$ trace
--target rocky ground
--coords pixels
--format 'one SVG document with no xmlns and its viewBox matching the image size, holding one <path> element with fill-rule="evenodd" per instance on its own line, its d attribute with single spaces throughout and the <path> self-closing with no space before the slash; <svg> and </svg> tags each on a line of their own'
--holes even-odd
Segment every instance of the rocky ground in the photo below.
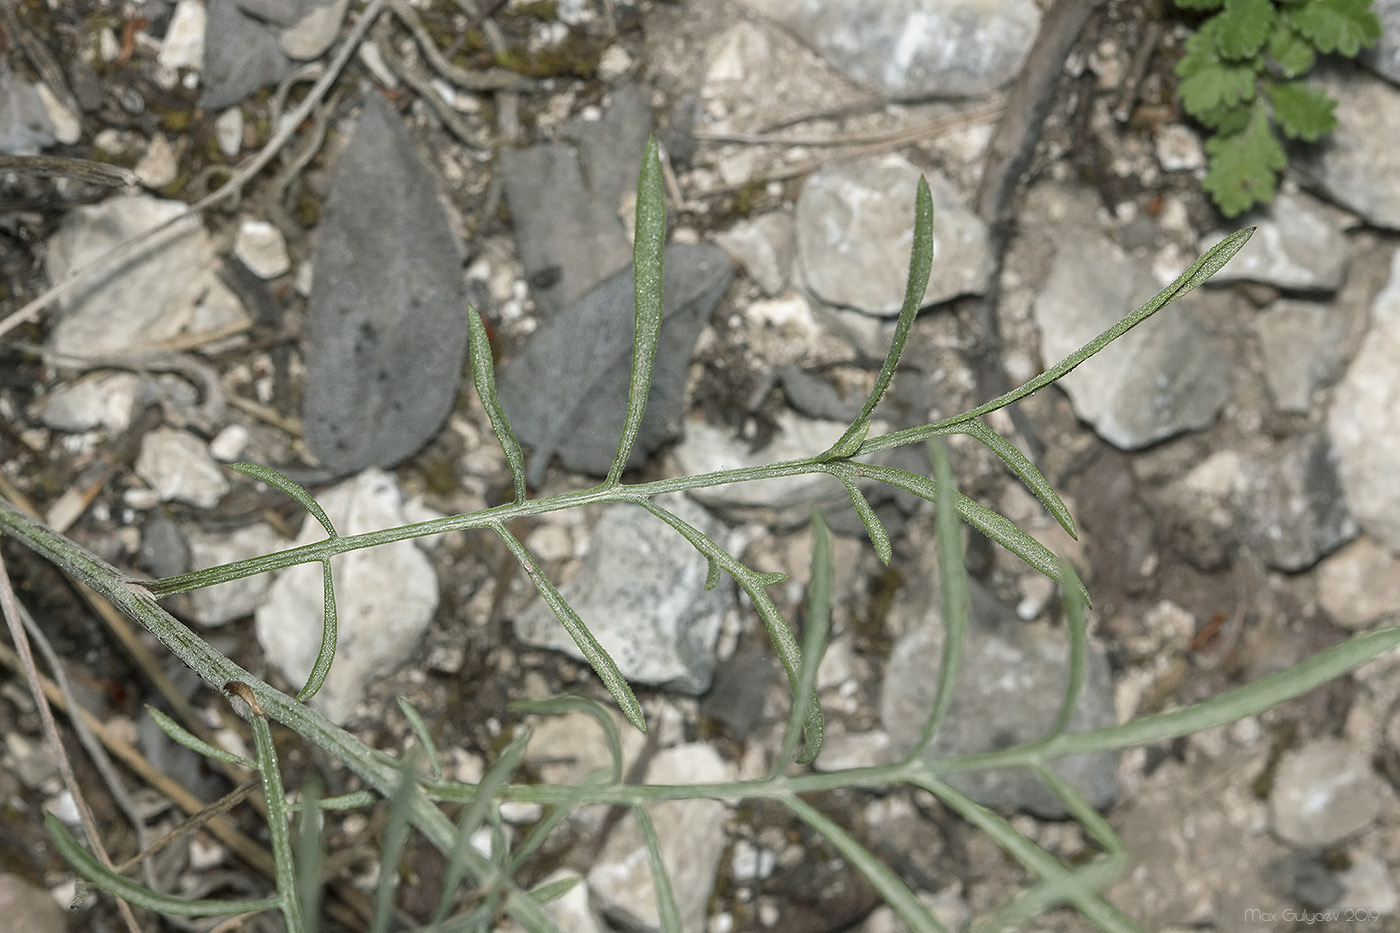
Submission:
<svg viewBox="0 0 1400 933">
<path fill-rule="evenodd" d="M 6 495 L 118 565 L 159 578 L 323 537 L 287 497 L 223 466 L 240 459 L 278 466 L 310 486 L 343 535 L 507 502 L 511 478 L 463 367 L 468 301 L 490 325 L 503 402 L 526 449 L 533 496 L 591 486 L 614 456 L 630 350 L 630 230 L 636 172 L 649 133 L 661 143 L 670 227 L 658 376 L 630 476 L 648 479 L 816 454 L 838 438 L 875 378 L 903 294 L 916 178 L 927 177 L 936 203 L 934 271 L 878 431 L 954 415 L 1048 367 L 1148 297 L 1230 230 L 1258 224 L 1253 241 L 1218 277 L 1053 387 L 988 420 L 1035 460 L 1079 522 L 1072 541 L 987 450 L 965 437 L 948 439 L 961 491 L 1011 517 L 1077 565 L 1093 596 L 1093 658 L 1073 727 L 1089 728 L 1196 701 L 1278 670 L 1400 614 L 1400 253 L 1400 51 L 1384 40 L 1365 67 L 1329 62 L 1319 78 L 1338 99 L 1339 128 L 1328 143 L 1297 151 L 1272 209 L 1226 222 L 1202 195 L 1203 145 L 1172 93 L 1190 20 L 1165 4 L 1103 3 L 1070 51 L 1004 235 L 980 197 L 997 128 L 1014 117 L 1016 79 L 1050 18 L 1037 2 L 446 2 L 332 3 L 106 3 L 7 6 L 0 150 L 93 159 L 114 168 L 91 178 L 8 170 L 0 251 L 7 301 L 0 323 L 0 477 Z M 1065 774 L 1120 833 L 1135 862 L 1105 894 L 1145 929 L 1400 929 L 1400 670 L 1389 657 L 1268 713 L 1172 743 L 1067 764 Z M 606 758 L 600 730 L 586 716 L 525 717 L 509 701 L 603 691 L 506 549 L 480 532 L 459 532 L 350 555 L 336 566 L 342 649 L 317 707 L 379 749 L 411 743 L 396 695 L 423 711 L 451 777 L 474 781 L 522 724 L 535 730 L 525 769 L 533 781 L 577 783 Z M 624 731 L 624 758 L 636 776 L 661 783 L 763 775 L 787 719 L 786 685 L 750 603 L 727 584 L 705 590 L 705 561 L 640 510 L 613 507 L 545 515 L 514 530 L 639 688 L 651 735 Z M 869 491 L 896 553 L 882 566 L 839 485 L 800 478 L 696 492 L 669 505 L 756 568 L 791 575 L 771 592 L 788 620 L 802 618 L 813 507 L 838 530 L 835 632 L 818 680 L 830 727 L 819 770 L 880 763 L 913 741 L 934 689 L 941 632 L 929 508 L 915 498 Z M 9 572 L 108 743 L 136 756 L 108 776 L 74 756 L 112 852 L 129 856 L 180 821 L 155 773 L 211 802 L 233 785 L 153 727 L 144 703 L 191 714 L 230 743 L 242 742 L 225 700 L 116 620 L 105 624 L 55 572 L 5 540 Z M 656 810 L 689 930 L 898 930 L 870 885 L 780 807 L 698 801 Z M 1063 630 L 1054 585 L 976 534 L 968 539 L 974 632 L 954 709 L 935 754 L 1031 741 L 1049 725 L 1063 685 Z M 998 847 L 923 794 L 839 791 L 812 800 L 884 858 L 953 930 L 998 908 L 1029 879 Z M 73 875 L 46 839 L 39 813 L 73 814 L 19 675 L 8 665 L 0 693 L 3 892 L 42 911 L 73 896 Z M 286 689 L 300 686 L 320 639 L 320 577 L 304 567 L 176 597 L 169 606 L 228 656 Z M 543 868 L 584 874 L 559 921 L 566 930 L 628 929 L 654 916 L 649 879 L 628 866 L 640 843 L 631 822 L 585 808 L 558 830 Z M 960 785 L 1050 852 L 1074 864 L 1097 851 L 1042 785 L 1000 773 Z M 197 832 L 145 863 L 146 881 L 189 894 L 265 891 L 267 883 L 228 840 Z M 327 827 L 337 924 L 361 929 L 383 814 L 358 811 Z M 163 221 L 172 227 L 123 268 L 46 299 L 46 288 Z M 409 844 L 403 910 L 421 921 L 441 866 L 427 845 Z M 285 736 L 288 784 L 320 772 L 332 792 L 354 789 L 349 775 Z M 92 897 L 67 920 L 70 929 L 120 929 L 110 901 Z M 516 804 L 501 815 L 518 837 L 541 813 Z M 1028 928 L 1083 930 L 1084 920 L 1059 911 Z M 921 448 L 881 461 L 928 473 Z"/>
</svg>

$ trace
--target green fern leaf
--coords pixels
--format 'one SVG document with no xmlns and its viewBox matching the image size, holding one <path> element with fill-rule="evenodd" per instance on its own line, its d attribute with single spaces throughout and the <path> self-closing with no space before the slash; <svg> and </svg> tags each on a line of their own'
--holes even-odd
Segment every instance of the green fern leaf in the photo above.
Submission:
<svg viewBox="0 0 1400 933">
<path fill-rule="evenodd" d="M 1279 82 L 1267 81 L 1265 87 L 1273 107 L 1274 118 L 1287 138 L 1313 142 L 1336 127 L 1337 122 L 1334 112 L 1337 103 L 1319 89 L 1302 81 Z"/>
<path fill-rule="evenodd" d="M 1354 57 L 1362 47 L 1369 47 L 1379 38 L 1381 31 L 1380 21 L 1370 8 L 1370 0 L 1311 0 L 1292 11 L 1291 17 L 1296 28 L 1323 53 L 1339 52 L 1348 57 Z"/>
<path fill-rule="evenodd" d="M 1313 66 L 1316 58 L 1315 50 L 1294 27 L 1289 12 L 1285 10 L 1275 19 L 1274 26 L 1267 45 L 1267 54 L 1277 68 L 1282 72 L 1284 77 L 1292 78 L 1305 73 Z"/>
<path fill-rule="evenodd" d="M 1221 56 L 1227 60 L 1238 61 L 1253 58 L 1258 55 L 1270 35 L 1276 16 L 1275 8 L 1269 0 L 1227 0 L 1223 10 L 1217 17 L 1216 42 Z"/>
<path fill-rule="evenodd" d="M 1245 130 L 1233 135 L 1217 135 L 1206 141 L 1205 148 L 1209 156 L 1209 167 L 1202 185 L 1227 217 L 1234 217 L 1257 203 L 1267 203 L 1273 199 L 1276 188 L 1276 173 L 1285 167 L 1287 160 L 1282 146 L 1270 127 L 1266 108 L 1257 101 Z"/>
</svg>

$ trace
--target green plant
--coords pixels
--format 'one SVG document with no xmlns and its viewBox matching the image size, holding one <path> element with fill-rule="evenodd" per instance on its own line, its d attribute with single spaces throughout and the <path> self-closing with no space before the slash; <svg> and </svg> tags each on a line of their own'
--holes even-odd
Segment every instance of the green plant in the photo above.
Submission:
<svg viewBox="0 0 1400 933">
<path fill-rule="evenodd" d="M 1335 101 L 1302 78 L 1313 66 L 1319 53 L 1354 57 L 1378 38 L 1382 29 L 1367 0 L 1175 0 L 1180 8 L 1219 11 L 1203 21 L 1185 45 L 1185 55 L 1175 69 L 1181 80 L 1178 90 L 1184 109 L 1211 132 L 1205 146 L 1210 161 L 1203 186 L 1226 217 L 1233 217 L 1254 205 L 1273 201 L 1278 172 L 1287 166 L 1287 156 L 1278 133 L 1291 140 L 1313 143 L 1336 127 Z"/>
<path fill-rule="evenodd" d="M 156 720 L 172 737 L 193 750 L 255 769 L 264 792 L 277 891 L 266 897 L 234 901 L 183 899 L 151 890 L 105 866 L 51 816 L 47 828 L 62 852 L 87 880 L 116 896 L 170 916 L 207 916 L 276 909 L 292 933 L 316 928 L 319 918 L 320 814 L 388 801 L 374 929 L 389 925 L 398 860 L 412 831 L 444 854 L 446 879 L 429 930 L 492 930 L 503 913 L 531 932 L 552 929 L 542 907 L 569 888 L 567 881 L 522 888 L 516 879 L 560 822 L 581 803 L 623 806 L 637 816 L 652 870 L 662 929 L 680 930 L 679 909 L 644 805 L 649 802 L 700 798 L 775 801 L 817 832 L 857 868 L 912 930 L 943 929 L 901 877 L 803 796 L 841 788 L 922 788 L 994 840 L 1025 867 L 1035 881 L 977 929 L 998 929 L 1058 905 L 1069 905 L 1105 931 L 1137 928 L 1096 891 L 1127 862 L 1123 847 L 1105 820 L 1051 767 L 1061 757 L 1163 741 L 1252 715 L 1337 677 L 1400 644 L 1400 628 L 1361 635 L 1269 677 L 1195 705 L 1098 730 L 1071 734 L 1064 729 L 1082 686 L 1087 648 L 1085 593 L 1072 569 L 1009 520 L 959 494 L 938 437 L 962 432 L 980 440 L 1009 465 L 1071 534 L 1075 524 L 1061 501 L 1032 463 L 978 419 L 1057 380 L 1131 328 L 1204 282 L 1242 248 L 1253 230 L 1235 232 L 1200 258 L 1176 281 L 1093 341 L 1022 387 L 954 418 L 885 435 L 868 437 L 872 413 L 891 380 L 925 290 L 932 254 L 932 205 L 927 185 L 919 185 L 908 289 L 890 350 L 862 412 L 833 447 L 806 459 L 629 485 L 621 477 L 643 412 L 661 313 L 660 290 L 664 211 L 655 143 L 645 155 L 637 207 L 635 344 L 628 416 L 612 470 L 597 486 L 542 499 L 528 499 L 521 452 L 495 394 L 490 347 L 479 315 L 470 313 L 472 376 L 514 478 L 514 501 L 483 511 L 355 536 L 339 536 L 308 493 L 273 471 L 245 464 L 241 469 L 288 492 L 323 522 L 329 537 L 320 543 L 152 582 L 138 581 L 0 499 L 0 529 L 97 591 L 156 637 L 227 699 L 252 728 L 254 757 L 240 758 L 210 747 L 164 716 Z M 615 666 L 507 526 L 517 518 L 605 502 L 629 503 L 645 509 L 680 533 L 710 561 L 713 577 L 727 572 L 749 593 L 787 670 L 793 700 L 783 742 L 765 777 L 696 785 L 637 785 L 624 780 L 617 728 L 597 701 L 567 697 L 513 706 L 518 712 L 588 711 L 604 726 L 612 765 L 574 787 L 513 783 L 528 737 L 519 729 L 476 785 L 445 780 L 421 713 L 401 702 L 431 775 L 421 776 L 414 754 L 398 759 L 368 746 L 305 705 L 335 658 L 334 599 L 329 568 L 325 572 L 326 619 L 321 660 L 296 698 L 271 687 L 221 654 L 159 606 L 162 597 L 308 561 L 323 562 L 349 550 L 453 530 L 485 530 L 502 538 L 581 647 L 626 717 L 645 730 L 641 708 Z M 845 486 L 881 560 L 890 560 L 891 543 L 860 487 L 867 480 L 907 489 L 932 503 L 947 631 L 938 690 L 920 741 L 900 762 L 819 774 L 794 767 L 814 759 L 823 735 L 814 686 L 830 623 L 833 566 L 825 523 L 816 516 L 807 619 L 800 646 L 765 590 L 782 576 L 756 572 L 652 499 L 664 493 L 805 473 L 826 474 Z M 938 760 L 923 757 L 949 708 L 959 667 L 968 609 L 958 519 L 969 522 L 1062 585 L 1069 650 L 1062 711 L 1049 735 L 1028 745 Z M 945 778 L 960 771 L 1027 767 L 1047 780 L 1101 851 L 1069 866 L 1018 833 L 1007 820 L 958 792 Z M 328 799 L 310 786 L 288 803 L 271 731 L 275 721 L 357 774 L 368 790 Z M 544 804 L 546 816 L 511 849 L 498 812 L 503 800 Z M 919 442 L 929 444 L 931 477 L 855 459 Z M 484 827 L 497 839 L 489 857 L 467 840 Z"/>
</svg>

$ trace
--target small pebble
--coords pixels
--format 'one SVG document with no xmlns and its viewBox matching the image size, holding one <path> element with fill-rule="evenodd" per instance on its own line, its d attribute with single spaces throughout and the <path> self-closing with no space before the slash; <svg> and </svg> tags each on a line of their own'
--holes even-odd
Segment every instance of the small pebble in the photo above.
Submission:
<svg viewBox="0 0 1400 933">
<path fill-rule="evenodd" d="M 256 275 L 263 279 L 272 279 L 288 272 L 291 266 L 285 240 L 279 230 L 273 225 L 265 221 L 246 219 L 241 223 L 235 236 L 234 251 L 239 260 Z"/>
</svg>

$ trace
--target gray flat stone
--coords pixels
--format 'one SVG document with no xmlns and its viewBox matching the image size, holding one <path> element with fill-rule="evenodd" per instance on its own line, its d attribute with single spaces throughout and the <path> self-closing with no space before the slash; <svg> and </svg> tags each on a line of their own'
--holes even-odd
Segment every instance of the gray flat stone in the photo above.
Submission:
<svg viewBox="0 0 1400 933">
<path fill-rule="evenodd" d="M 1078 416 L 1092 424 L 1099 435 L 1123 450 L 1136 449 L 1181 432 L 1205 427 L 1213 421 L 1229 395 L 1229 361 L 1216 340 L 1180 309 L 1171 309 L 1136 327 L 1058 382 L 1068 394 Z M 1041 335 L 1041 355 L 1049 366 L 1089 342 L 1159 290 L 1145 267 L 1127 257 L 1115 244 L 1099 236 L 1066 235 L 1048 280 L 1032 311 Z"/>
<path fill-rule="evenodd" d="M 1264 455 L 1255 457 L 1236 475 L 1235 499 L 1244 521 L 1247 538 L 1269 567 L 1290 572 L 1306 569 L 1356 535 L 1358 528 L 1348 509 L 1337 474 L 1336 455 L 1323 431 L 1316 431 L 1280 443 Z"/>
<path fill-rule="evenodd" d="M 1400 552 L 1400 485 L 1396 481 L 1396 464 L 1400 462 L 1400 384 L 1394 376 L 1400 369 L 1400 251 L 1392 257 L 1390 281 L 1373 302 L 1370 329 L 1341 381 L 1335 389 L 1326 424 L 1338 457 L 1338 470 L 1351 512 L 1364 530 L 1393 551 Z"/>
<path fill-rule="evenodd" d="M 460 249 L 438 192 L 436 175 L 417 151 L 400 118 L 380 95 L 371 93 L 351 139 L 337 165 L 321 221 L 313 261 L 314 279 L 307 310 L 306 388 L 302 408 L 307 443 L 328 475 L 343 476 L 372 466 L 390 467 L 413 455 L 437 433 L 455 403 L 465 361 L 468 328 Z"/>
<path fill-rule="evenodd" d="M 1283 756 L 1276 770 L 1268 802 L 1271 828 L 1281 838 L 1299 847 L 1320 848 L 1334 844 L 1367 828 L 1380 812 L 1382 795 L 1393 795 L 1393 791 L 1374 773 L 1367 753 L 1338 738 L 1319 738 Z"/>
<path fill-rule="evenodd" d="M 532 484 L 538 484 L 555 454 L 569 470 L 605 476 L 615 458 L 627 410 L 633 353 L 634 287 L 630 265 L 540 328 L 499 373 L 499 398 L 520 441 L 532 447 L 528 473 Z M 723 251 L 710 245 L 671 244 L 663 252 L 663 315 L 646 410 L 627 465 L 639 467 L 649 454 L 680 434 L 687 369 L 698 337 L 733 277 L 733 268 Z"/>
<path fill-rule="evenodd" d="M 889 155 L 836 165 L 822 170 L 809 177 L 797 202 L 795 218 L 799 261 L 807 287 L 822 301 L 882 316 L 897 315 L 905 294 L 914 224 L 915 192 L 921 170 L 898 155 Z M 929 282 L 921 305 L 936 304 L 967 293 L 982 293 L 989 285 L 992 265 L 985 224 L 963 205 L 950 183 L 935 173 L 926 173 L 934 204 L 934 258 Z"/>
<path fill-rule="evenodd" d="M 890 98 L 979 96 L 1010 82 L 1019 69 L 1039 29 L 1040 10 L 1032 0 L 884 0 L 878 4 L 859 0 L 745 0 L 748 5 L 784 25 L 848 77 Z"/>
<path fill-rule="evenodd" d="M 1013 612 L 1000 605 L 974 581 L 970 581 L 969 629 L 956 694 L 946 721 L 925 755 L 931 759 L 998 749 L 1044 738 L 1058 713 L 1066 678 L 1067 648 L 1063 630 L 1021 622 Z M 920 621 L 894 645 L 884 676 L 880 714 L 896 755 L 905 754 L 919 737 L 933 705 L 943 641 L 943 626 L 936 583 L 925 576 L 906 587 L 896 598 Z M 949 776 L 948 781 L 984 805 L 1000 809 L 1022 810 L 1050 818 L 1063 818 L 1068 811 L 1049 786 L 1022 769 L 971 772 Z M 1116 722 L 1109 666 L 1101 650 L 1091 646 L 1085 685 L 1068 728 L 1080 732 Z M 1116 755 L 1105 753 L 1061 759 L 1054 768 L 1097 808 L 1108 807 L 1117 795 Z"/>
<path fill-rule="evenodd" d="M 1303 148 L 1290 164 L 1313 182 L 1325 195 L 1375 225 L 1400 230 L 1400 149 L 1393 144 L 1400 135 L 1400 90 L 1358 68 L 1340 68 L 1319 70 L 1316 84 L 1338 102 L 1335 111 L 1338 124 L 1334 131 L 1314 146 Z"/>
<path fill-rule="evenodd" d="M 431 562 L 412 541 L 406 540 L 343 555 L 333 563 L 339 629 L 336 658 L 322 690 L 310 700 L 311 705 L 340 725 L 352 719 L 370 680 L 391 672 L 416 650 L 438 606 L 438 582 Z M 264 603 L 256 610 L 256 636 L 268 660 L 296 690 L 302 687 L 320 648 L 323 624 L 322 567 L 314 563 L 299 565 L 278 573 Z M 318 500 L 340 535 L 352 535 L 412 522 L 405 512 L 396 477 L 379 470 L 368 470 L 318 495 Z M 325 539 L 325 530 L 309 515 L 294 545 L 306 544 Z"/>
<path fill-rule="evenodd" d="M 1393 84 L 1400 85 L 1400 0 L 1371 0 L 1371 10 L 1381 19 L 1382 31 L 1380 38 L 1372 48 L 1362 50 L 1359 59 L 1374 71 Z"/>
<path fill-rule="evenodd" d="M 1284 412 L 1305 413 L 1313 408 L 1313 395 L 1318 388 L 1334 381 L 1340 374 L 1343 362 L 1346 322 L 1336 309 L 1325 304 L 1284 299 L 1275 302 L 1259 315 L 1256 322 L 1266 382 L 1278 408 Z"/>
<path fill-rule="evenodd" d="M 160 501 L 181 501 L 203 508 L 212 508 L 230 488 L 224 469 L 214 459 L 203 441 L 186 431 L 162 427 L 151 431 L 143 439 L 135 467 L 136 473 L 157 492 Z"/>
<path fill-rule="evenodd" d="M 278 32 L 272 25 L 244 12 L 236 0 L 209 0 L 205 40 L 204 67 L 202 75 L 203 89 L 199 107 L 208 110 L 219 110 L 239 103 L 261 88 L 276 85 L 291 72 L 294 63 L 280 50 Z"/>
<path fill-rule="evenodd" d="M 647 807 L 659 842 L 659 851 L 669 871 L 683 930 L 704 930 L 707 909 L 726 842 L 725 823 L 729 812 L 725 805 L 712 799 L 663 802 Z M 634 818 L 630 813 L 621 820 L 588 873 L 587 880 L 606 916 L 630 929 L 659 929 L 660 920 L 646 848 Z M 734 779 L 734 772 L 709 745 L 693 743 L 659 751 L 647 769 L 647 784 L 720 782 Z"/>
<path fill-rule="evenodd" d="M 576 302 L 606 278 L 631 264 L 631 241 L 621 214 L 625 195 L 634 192 L 651 123 L 648 91 L 637 84 L 618 89 L 600 120 L 571 119 L 560 131 L 561 140 L 520 150 L 502 150 L 498 165 L 510 210 L 519 254 L 532 295 L 547 318 Z"/>
<path fill-rule="evenodd" d="M 1349 253 L 1348 245 L 1336 219 L 1322 204 L 1302 193 L 1283 193 L 1266 209 L 1241 219 L 1235 230 L 1252 223 L 1258 228 L 1248 245 L 1211 279 L 1213 285 L 1252 280 L 1285 290 L 1334 293 L 1341 285 L 1348 265 Z M 1231 232 L 1222 230 L 1200 238 L 1200 251 L 1204 252 Z"/>
<path fill-rule="evenodd" d="M 714 652 L 723 615 L 735 602 L 728 578 L 714 589 L 705 590 L 708 562 L 672 528 L 637 507 L 617 505 L 607 507 L 593 532 L 592 544 L 576 575 L 559 590 L 629 681 L 661 686 L 695 696 L 709 689 L 715 666 Z M 583 654 L 547 605 L 538 600 L 515 620 L 515 636 L 529 645 L 559 650 L 583 661 Z M 726 532 L 722 526 L 698 506 L 681 496 L 659 503 L 722 544 Z"/>
<path fill-rule="evenodd" d="M 247 321 L 247 315 L 231 292 L 217 278 L 218 261 L 211 242 L 199 221 L 183 202 L 134 195 L 112 197 L 100 203 L 70 210 L 48 243 L 46 264 L 51 280 L 58 282 L 77 269 L 97 261 L 117 247 L 172 218 L 181 218 L 112 274 L 95 277 L 56 304 L 56 320 L 47 340 L 50 349 L 88 357 L 144 350 L 180 335 L 216 332 Z"/>
</svg>

